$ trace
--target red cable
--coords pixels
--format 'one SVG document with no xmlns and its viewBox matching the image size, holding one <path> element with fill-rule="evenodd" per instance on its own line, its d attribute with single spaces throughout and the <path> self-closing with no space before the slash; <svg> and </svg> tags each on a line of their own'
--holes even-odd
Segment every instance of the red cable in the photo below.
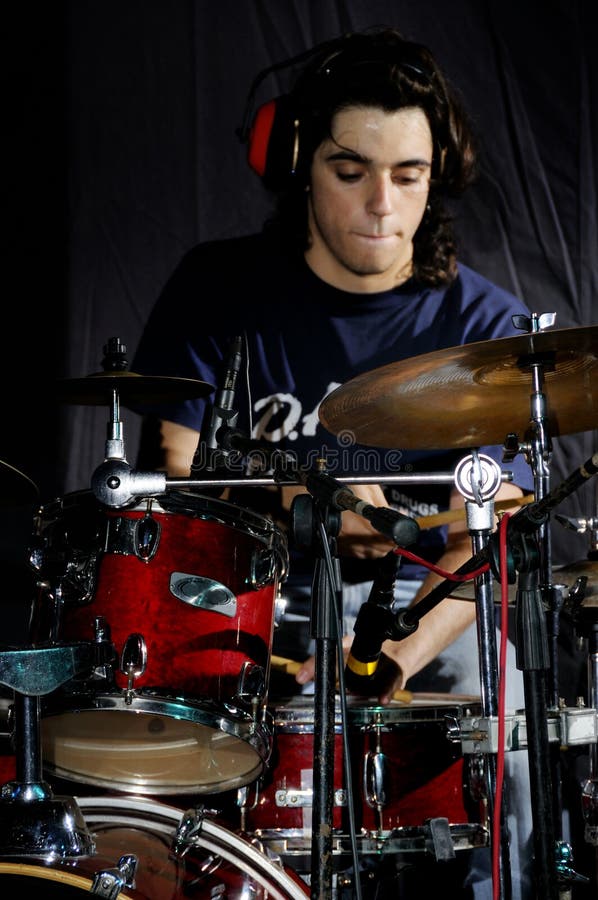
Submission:
<svg viewBox="0 0 598 900">
<path fill-rule="evenodd" d="M 501 840 L 501 812 L 504 775 L 505 731 L 506 664 L 508 632 L 508 598 L 507 543 L 506 539 L 509 513 L 504 513 L 500 520 L 499 527 L 499 559 L 501 590 L 501 604 L 500 627 L 501 634 L 499 658 L 498 703 L 498 742 L 495 803 L 494 808 L 494 816 L 492 824 L 492 868 L 493 900 L 499 900 L 500 894 L 499 867 Z"/>
<path fill-rule="evenodd" d="M 464 575 L 460 575 L 448 572 L 440 568 L 403 548 L 395 547 L 393 553 L 403 556 L 412 561 L 422 565 L 446 579 L 458 582 L 463 582 L 471 580 L 489 570 L 489 563 L 485 563 L 476 570 Z"/>
</svg>

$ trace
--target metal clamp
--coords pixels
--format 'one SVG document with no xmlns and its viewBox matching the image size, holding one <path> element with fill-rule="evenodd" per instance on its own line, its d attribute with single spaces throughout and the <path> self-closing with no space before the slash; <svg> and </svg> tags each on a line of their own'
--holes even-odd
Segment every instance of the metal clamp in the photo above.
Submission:
<svg viewBox="0 0 598 900">
<path fill-rule="evenodd" d="M 558 743 L 564 747 L 598 743 L 598 714 L 596 709 L 567 707 L 557 711 L 548 712 L 548 738 L 550 743 Z M 498 717 L 481 717 L 475 716 L 462 718 L 460 725 L 460 738 L 463 754 L 498 753 Z M 504 720 L 504 749 L 508 751 L 528 748 L 526 715 L 520 712 L 507 714 Z"/>
</svg>

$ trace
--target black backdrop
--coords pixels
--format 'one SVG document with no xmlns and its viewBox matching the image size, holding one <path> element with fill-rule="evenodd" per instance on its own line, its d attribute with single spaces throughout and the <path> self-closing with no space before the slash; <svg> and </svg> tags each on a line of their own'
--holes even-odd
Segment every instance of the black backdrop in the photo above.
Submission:
<svg viewBox="0 0 598 900">
<path fill-rule="evenodd" d="M 2 370 L 4 418 L 0 459 L 19 469 L 38 486 L 41 502 L 89 487 L 92 471 L 103 460 L 108 408 L 57 403 L 52 387 L 57 378 L 83 376 L 100 369 L 106 339 L 119 335 L 132 355 L 144 322 L 162 284 L 183 253 L 197 241 L 245 233 L 260 226 L 270 201 L 248 166 L 234 131 L 242 118 L 249 85 L 257 71 L 343 31 L 388 22 L 431 48 L 466 101 L 484 145 L 480 182 L 461 203 L 458 221 L 462 259 L 525 299 L 534 312 L 556 311 L 558 327 L 583 326 L 598 322 L 597 131 L 598 62 L 592 45 L 594 0 L 204 0 L 77 0 L 39 4 L 23 0 L 6 11 L 4 59 L 9 61 L 4 137 L 9 149 Z M 2 505 L 2 549 L 6 604 L 22 609 L 29 598 L 20 581 L 35 503 L 24 494 Z M 595 431 L 553 440 L 551 483 L 558 483 L 595 451 Z M 586 557 L 589 538 L 554 526 L 553 555 L 555 565 Z M 562 505 L 560 512 L 586 518 L 595 512 L 595 489 L 591 482 Z M 128 460 L 135 462 L 140 427 L 136 415 L 122 410 Z M 283 73 L 265 80 L 260 100 L 274 96 L 286 86 Z M 259 302 L 259 284 L 253 288 L 254 302 Z"/>
</svg>

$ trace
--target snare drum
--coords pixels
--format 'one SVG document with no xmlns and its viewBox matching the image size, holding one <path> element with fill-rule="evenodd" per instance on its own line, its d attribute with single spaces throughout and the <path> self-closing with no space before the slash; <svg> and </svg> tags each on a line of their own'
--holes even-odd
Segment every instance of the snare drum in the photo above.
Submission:
<svg viewBox="0 0 598 900">
<path fill-rule="evenodd" d="M 180 809 L 140 798 L 82 797 L 77 802 L 93 835 L 96 848 L 95 855 L 65 859 L 44 859 L 37 857 L 0 858 L 0 892 L 3 898 L 33 893 L 47 900 L 75 900 L 93 895 L 121 900 L 173 900 L 187 898 L 194 900 L 246 900 L 250 897 L 256 900 L 304 900 L 308 896 L 306 884 L 297 875 L 254 847 L 249 842 L 207 819 L 191 833 L 185 829 L 183 813 Z M 133 873 L 129 878 L 122 865 L 122 857 L 132 857 Z"/>
<path fill-rule="evenodd" d="M 84 784 L 148 794 L 211 793 L 237 788 L 260 777 L 271 751 L 272 732 L 266 707 L 277 590 L 287 568 L 286 538 L 269 519 L 223 501 L 186 492 L 173 492 L 123 510 L 101 508 L 88 492 L 78 492 L 41 509 L 33 561 L 44 587 L 36 615 L 52 639 L 64 642 L 83 641 L 112 646 L 121 657 L 132 635 L 134 677 L 128 682 L 125 664 L 103 665 L 45 700 L 42 711 L 43 758 L 46 768 L 58 777 Z"/>
<path fill-rule="evenodd" d="M 389 706 L 367 705 L 360 698 L 348 697 L 347 724 L 354 815 L 361 853 L 406 852 L 430 849 L 429 820 L 446 818 L 455 849 L 470 849 L 488 844 L 485 804 L 476 796 L 479 773 L 470 767 L 470 759 L 462 756 L 458 733 L 460 718 L 481 713 L 479 699 L 432 694 L 416 694 L 411 704 L 393 702 Z M 314 699 L 303 695 L 274 710 L 274 748 L 268 772 L 253 786 L 240 791 L 244 830 L 276 848 L 277 852 L 302 855 L 311 840 L 313 785 Z M 348 835 L 347 785 L 344 771 L 341 712 L 337 698 L 334 744 L 334 787 L 333 826 L 337 837 Z M 347 841 L 341 838 L 336 845 L 347 847 Z"/>
</svg>

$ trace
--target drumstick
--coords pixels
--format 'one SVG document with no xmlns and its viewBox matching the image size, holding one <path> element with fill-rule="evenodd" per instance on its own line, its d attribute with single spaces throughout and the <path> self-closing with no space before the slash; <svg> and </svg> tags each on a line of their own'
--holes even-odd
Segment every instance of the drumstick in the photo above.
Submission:
<svg viewBox="0 0 598 900">
<path fill-rule="evenodd" d="M 463 519 L 465 518 L 465 508 L 449 510 L 444 512 L 416 518 L 415 520 L 421 529 L 427 529 Z M 521 506 L 534 500 L 534 494 L 527 494 L 526 496 L 511 498 L 495 502 L 494 507 L 495 511 L 501 511 L 516 506 Z"/>
<path fill-rule="evenodd" d="M 271 655 L 271 663 L 272 667 L 279 671 L 283 672 L 290 675 L 295 675 L 301 667 L 303 663 L 278 656 Z M 413 692 L 406 690 L 398 690 L 393 693 L 393 700 L 409 703 L 413 701 Z"/>
</svg>

